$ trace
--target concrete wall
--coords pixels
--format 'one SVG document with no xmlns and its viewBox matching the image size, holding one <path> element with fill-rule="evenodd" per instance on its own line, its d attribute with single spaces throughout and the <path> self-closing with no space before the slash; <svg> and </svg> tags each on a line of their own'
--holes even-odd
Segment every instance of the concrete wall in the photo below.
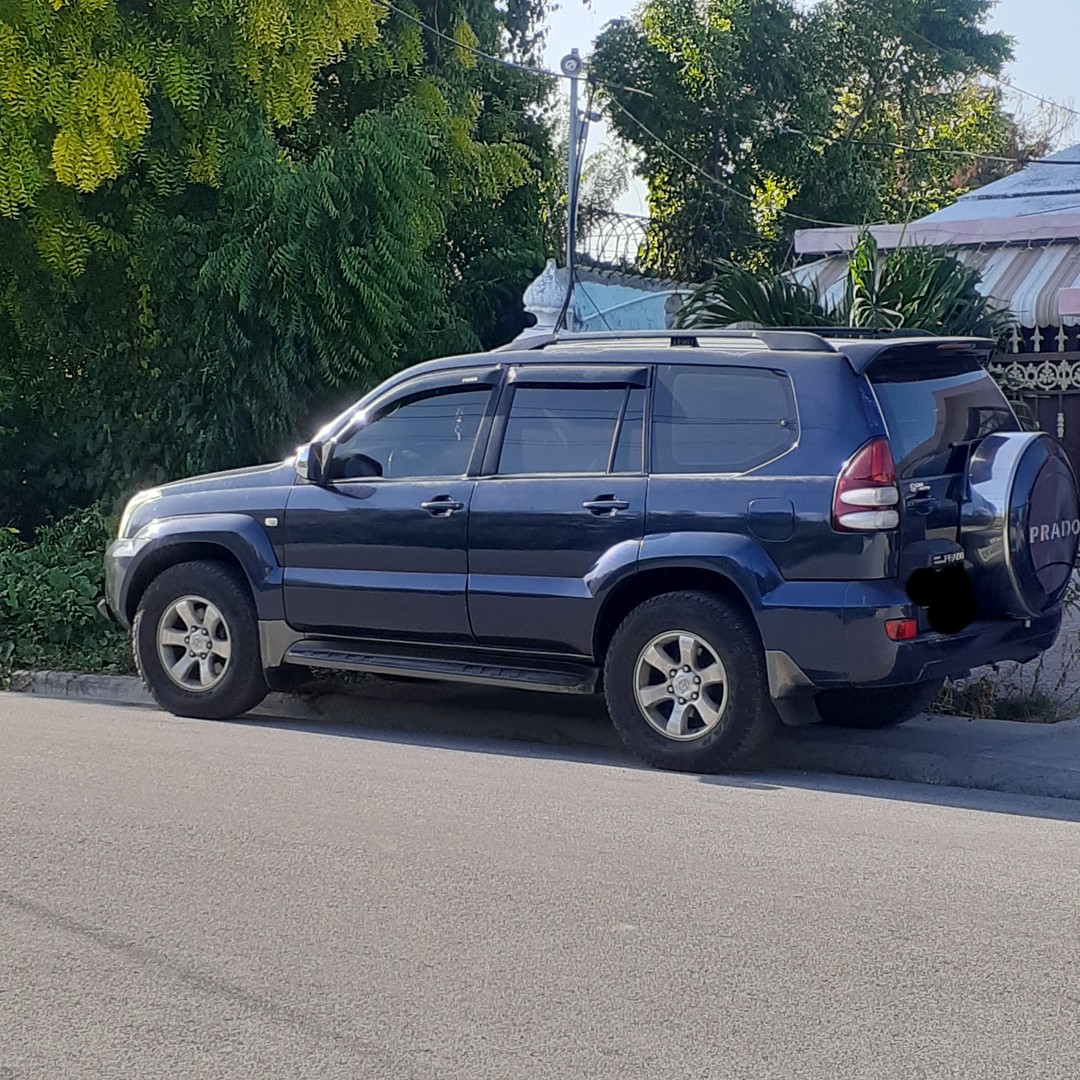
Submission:
<svg viewBox="0 0 1080 1080">
<path fill-rule="evenodd" d="M 690 291 L 690 286 L 611 272 L 583 270 L 578 273 L 564 328 L 573 331 L 622 331 L 666 329 L 672 325 L 675 314 Z M 550 259 L 543 272 L 527 289 L 524 298 L 525 308 L 536 317 L 537 324 L 520 335 L 526 337 L 553 331 L 566 296 L 567 272 Z"/>
</svg>

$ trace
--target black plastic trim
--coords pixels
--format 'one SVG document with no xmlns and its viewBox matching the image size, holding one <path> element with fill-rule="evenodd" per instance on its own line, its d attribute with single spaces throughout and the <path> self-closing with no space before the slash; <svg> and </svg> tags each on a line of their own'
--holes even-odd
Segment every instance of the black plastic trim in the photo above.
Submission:
<svg viewBox="0 0 1080 1080">
<path fill-rule="evenodd" d="M 416 650 L 400 654 L 389 648 L 372 647 L 368 642 L 362 647 L 331 640 L 306 639 L 291 646 L 283 658 L 284 663 L 320 668 L 400 675 L 424 679 L 454 681 L 569 694 L 592 694 L 597 692 L 600 672 L 596 667 L 554 661 L 529 667 L 500 663 L 497 657 L 480 655 L 473 658 L 454 658 L 434 655 L 418 656 Z"/>
</svg>

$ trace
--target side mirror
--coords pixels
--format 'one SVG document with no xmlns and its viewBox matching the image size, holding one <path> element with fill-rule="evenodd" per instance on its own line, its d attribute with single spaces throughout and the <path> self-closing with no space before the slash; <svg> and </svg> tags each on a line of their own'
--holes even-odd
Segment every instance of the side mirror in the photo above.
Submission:
<svg viewBox="0 0 1080 1080">
<path fill-rule="evenodd" d="M 299 479 L 316 484 L 321 484 L 323 479 L 323 457 L 325 450 L 323 443 L 313 442 L 302 446 L 297 451 L 295 459 L 295 470 Z"/>
</svg>

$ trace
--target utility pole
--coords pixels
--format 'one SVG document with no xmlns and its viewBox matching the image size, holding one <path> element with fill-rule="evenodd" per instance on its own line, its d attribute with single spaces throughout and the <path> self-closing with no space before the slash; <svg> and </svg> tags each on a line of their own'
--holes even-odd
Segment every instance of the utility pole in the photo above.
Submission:
<svg viewBox="0 0 1080 1080">
<path fill-rule="evenodd" d="M 564 306 L 563 319 L 573 290 L 573 275 L 576 240 L 576 224 L 578 197 L 578 134 L 579 130 L 578 101 L 578 81 L 584 65 L 578 49 L 574 48 L 561 62 L 561 72 L 570 79 L 570 110 L 568 172 L 568 196 L 566 242 L 566 263 L 568 279 L 567 292 L 567 302 Z"/>
</svg>

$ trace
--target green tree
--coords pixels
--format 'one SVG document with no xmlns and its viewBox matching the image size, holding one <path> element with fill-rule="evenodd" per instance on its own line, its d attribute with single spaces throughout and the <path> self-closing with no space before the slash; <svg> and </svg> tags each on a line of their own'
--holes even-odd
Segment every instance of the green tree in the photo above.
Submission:
<svg viewBox="0 0 1080 1080">
<path fill-rule="evenodd" d="M 0 220 L 0 519 L 28 524 L 163 479 L 286 453 L 327 412 L 402 365 L 425 357 L 505 341 L 522 326 L 521 292 L 546 255 L 542 202 L 551 160 L 550 135 L 533 108 L 550 91 L 545 80 L 489 63 L 395 15 L 362 33 L 307 77 L 306 90 L 288 97 L 296 108 L 278 113 L 258 78 L 237 79 L 221 111 L 223 137 L 212 172 L 191 171 L 183 148 L 190 130 L 159 92 L 148 93 L 151 124 L 114 178 L 102 177 L 92 191 L 69 190 L 55 177 L 36 192 L 34 203 Z M 470 0 L 466 5 L 425 5 L 415 16 L 464 44 L 529 58 L 532 0 L 497 6 L 489 0 Z M 208 54 L 223 65 L 236 58 L 207 31 Z M 297 12 L 313 14 L 319 6 L 296 0 Z M 61 209 L 50 229 L 40 225 L 55 206 Z M 210 3 L 209 23 L 224 16 Z"/>
<path fill-rule="evenodd" d="M 137 153 L 145 150 L 160 169 L 171 170 L 181 164 L 192 179 L 213 179 L 238 101 L 260 108 L 271 122 L 283 126 L 314 108 L 313 73 L 357 38 L 372 45 L 381 11 L 371 0 L 166 0 L 151 4 L 133 4 L 112 0 L 3 0 L 0 13 L 0 212 L 8 216 L 39 201 L 52 184 L 86 193 L 121 175 Z M 157 161 L 164 149 L 175 155 L 172 161 Z"/>
<path fill-rule="evenodd" d="M 969 152 L 1006 156 L 1024 142 L 995 92 L 981 85 L 981 76 L 998 73 L 1010 54 L 1010 40 L 983 29 L 990 0 L 823 0 L 812 7 L 785 0 L 647 0 L 631 19 L 611 25 L 597 41 L 593 67 L 600 79 L 649 91 L 651 98 L 608 88 L 609 115 L 618 134 L 639 150 L 641 172 L 649 183 L 652 217 L 682 232 L 700 275 L 715 261 L 733 258 L 749 265 L 782 258 L 794 229 L 817 221 L 860 224 L 883 220 L 900 221 L 929 212 L 962 193 L 975 174 Z"/>
</svg>

